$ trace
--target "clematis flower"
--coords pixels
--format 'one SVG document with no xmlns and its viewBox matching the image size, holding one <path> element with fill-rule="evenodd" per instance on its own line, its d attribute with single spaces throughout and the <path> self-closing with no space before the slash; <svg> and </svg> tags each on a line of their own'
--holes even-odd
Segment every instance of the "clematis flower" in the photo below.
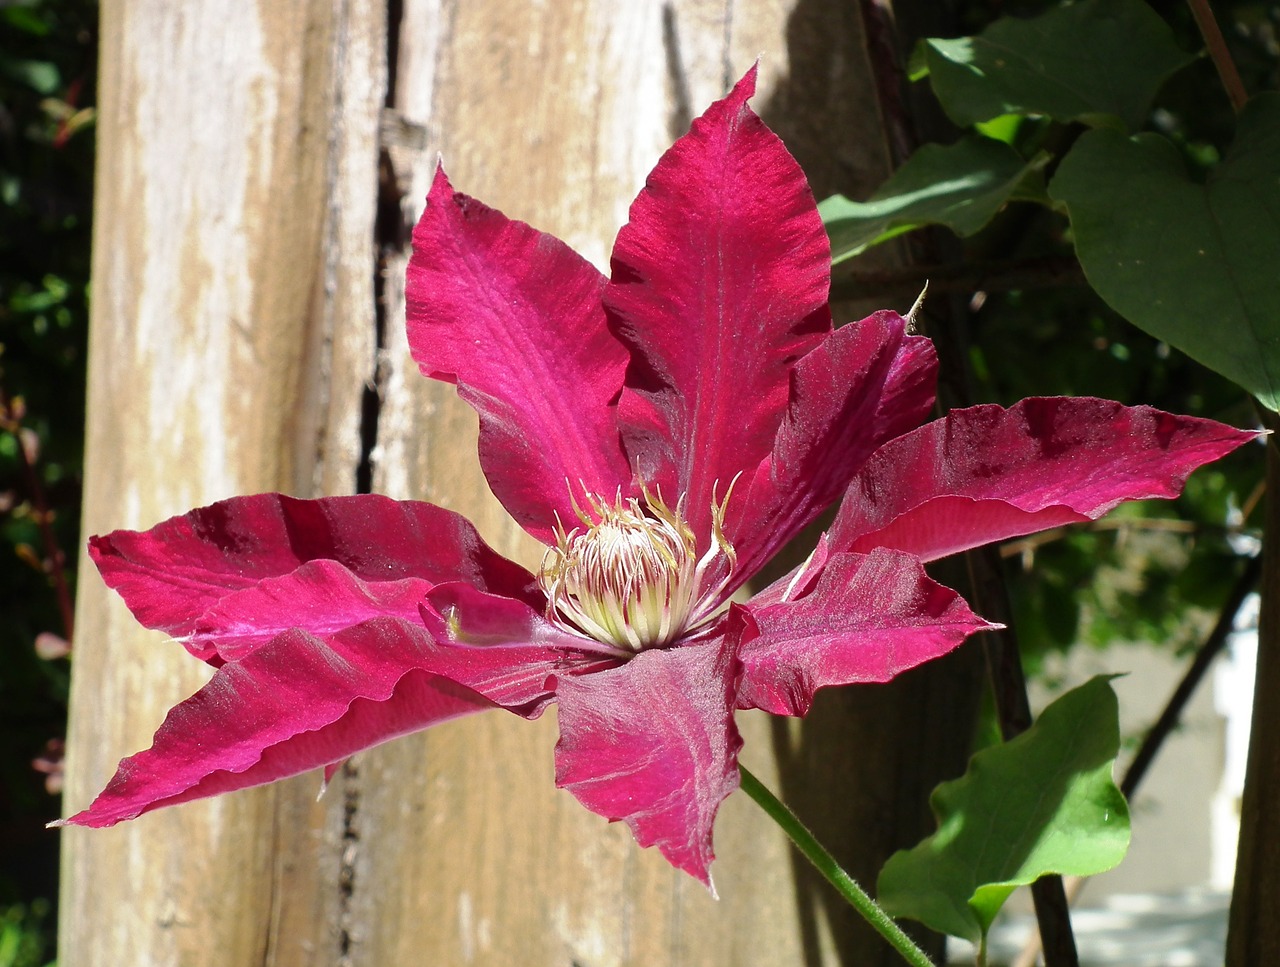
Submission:
<svg viewBox="0 0 1280 967">
<path fill-rule="evenodd" d="M 819 687 L 883 680 L 946 652 L 989 624 L 924 572 L 924 562 L 989 542 L 1099 516 L 1125 499 L 1174 496 L 1188 472 L 1256 436 L 1211 422 L 1093 399 L 1030 399 L 1010 409 L 979 405 L 928 423 L 937 363 L 930 343 L 889 310 L 834 330 L 827 304 L 831 252 L 800 167 L 749 107 L 754 69 L 661 158 L 617 237 L 608 279 L 562 243 L 455 191 L 439 169 L 415 235 L 408 280 L 408 335 L 414 358 L 427 376 L 452 382 L 480 417 L 479 460 L 491 489 L 517 522 L 547 547 L 539 569 L 531 572 L 493 552 L 461 516 L 429 504 L 371 495 L 305 500 L 274 494 L 228 499 L 139 532 L 120 531 L 89 541 L 93 561 L 143 625 L 164 631 L 217 670 L 208 684 L 171 711 L 149 749 L 123 761 L 104 793 L 65 823 L 104 827 L 154 809 L 334 765 L 370 745 L 462 715 L 499 707 L 531 719 L 558 703 L 555 781 L 597 814 L 627 823 L 638 840 L 709 886 L 714 815 L 738 782 L 736 708 L 803 716 Z M 802 527 L 839 500 L 838 516 L 805 563 L 742 604 L 732 598 Z"/>
</svg>

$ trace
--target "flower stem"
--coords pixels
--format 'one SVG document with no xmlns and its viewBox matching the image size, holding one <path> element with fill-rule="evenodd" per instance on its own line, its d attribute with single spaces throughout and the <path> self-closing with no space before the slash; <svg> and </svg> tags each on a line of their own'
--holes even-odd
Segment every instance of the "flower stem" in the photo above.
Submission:
<svg viewBox="0 0 1280 967">
<path fill-rule="evenodd" d="M 931 960 L 875 902 L 816 839 L 810 830 L 745 767 L 740 764 L 741 788 L 779 825 L 801 852 L 836 889 L 841 895 L 913 967 L 936 967 Z"/>
<path fill-rule="evenodd" d="M 1208 51 L 1228 95 L 1234 111 L 1240 113 L 1248 99 L 1248 95 L 1208 0 L 1188 0 L 1188 4 L 1204 40 Z"/>
</svg>

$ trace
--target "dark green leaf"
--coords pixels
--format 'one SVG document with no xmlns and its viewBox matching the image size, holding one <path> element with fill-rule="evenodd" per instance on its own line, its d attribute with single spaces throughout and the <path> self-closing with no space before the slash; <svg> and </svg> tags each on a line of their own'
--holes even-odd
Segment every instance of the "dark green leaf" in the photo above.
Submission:
<svg viewBox="0 0 1280 967">
<path fill-rule="evenodd" d="M 37 37 L 46 37 L 50 31 L 49 25 L 40 15 L 28 5 L 21 5 L 16 4 L 0 7 L 0 19 L 9 26 L 16 29 Z"/>
<path fill-rule="evenodd" d="M 838 194 L 823 201 L 818 207 L 832 241 L 833 261 L 847 259 L 898 234 L 929 224 L 943 224 L 964 237 L 978 232 L 1011 199 L 1045 200 L 1039 162 L 1026 163 L 1010 145 L 989 138 L 970 136 L 950 146 L 928 144 L 918 149 L 867 202 L 856 202 Z"/>
<path fill-rule="evenodd" d="M 1010 891 L 1049 873 L 1089 876 L 1111 868 L 1122 859 L 1129 843 L 1129 809 L 1111 775 L 1119 744 L 1117 701 L 1105 675 L 1067 693 L 1046 708 L 1032 728 L 1012 741 L 975 754 L 964 778 L 939 785 L 930 800 L 939 824 L 938 831 L 910 850 L 896 852 L 882 870 L 878 885 L 879 901 L 889 914 L 919 920 L 933 929 L 979 943 Z"/>
<path fill-rule="evenodd" d="M 1130 138 L 1104 130 L 1085 133 L 1065 158 L 1051 186 L 1051 195 L 1068 206 L 1077 252 L 1088 281 L 1113 308 L 1141 328 L 1243 386 L 1269 408 L 1280 411 L 1280 290 L 1275 279 L 1280 260 L 1280 95 L 1268 93 L 1253 98 L 1240 116 L 1235 144 L 1202 185 L 1193 181 L 1175 147 L 1162 137 L 1147 133 Z"/>
<path fill-rule="evenodd" d="M 1142 0 L 1089 0 L 1055 9 L 1033 19 L 1002 18 L 977 37 L 925 40 L 925 58 L 933 88 L 947 113 L 958 125 L 967 126 L 1008 113 L 1047 115 L 1062 121 L 1102 122 L 1107 117 L 1117 118 L 1131 130 L 1140 127 L 1160 86 L 1171 73 L 1195 59 L 1176 47 L 1168 27 Z"/>
</svg>

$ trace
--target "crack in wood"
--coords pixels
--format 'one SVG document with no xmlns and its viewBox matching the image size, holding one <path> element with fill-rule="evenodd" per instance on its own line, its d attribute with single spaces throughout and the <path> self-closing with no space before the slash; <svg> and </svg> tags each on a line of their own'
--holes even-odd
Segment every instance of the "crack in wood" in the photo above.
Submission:
<svg viewBox="0 0 1280 967">
<path fill-rule="evenodd" d="M 385 351 L 388 310 L 386 275 L 391 257 L 403 249 L 408 237 L 401 210 L 402 197 L 387 144 L 388 120 L 398 118 L 395 112 L 400 37 L 404 0 L 387 0 L 385 26 L 386 83 L 380 127 L 376 201 L 373 228 L 373 250 L 374 342 L 370 376 L 361 397 L 360 453 L 356 471 L 356 492 L 371 493 L 375 468 L 374 461 L 386 374 L 383 359 Z M 340 769 L 343 793 L 342 835 L 338 879 L 338 966 L 349 967 L 354 963 L 353 951 L 359 941 L 356 897 L 360 832 L 361 780 L 359 766 L 349 760 Z M 401 120 L 393 127 L 397 131 L 411 127 Z"/>
<path fill-rule="evenodd" d="M 338 967 L 350 967 L 353 963 L 352 950 L 358 938 L 358 932 L 354 928 L 356 915 L 353 902 L 357 879 L 357 858 L 360 842 L 358 818 L 360 803 L 359 767 L 348 760 L 341 768 L 343 791 L 343 827 L 338 878 L 339 899 L 338 936 Z"/>
<path fill-rule="evenodd" d="M 671 108 L 668 115 L 669 134 L 673 140 L 681 136 L 689 127 L 693 117 L 688 72 L 682 56 L 675 6 L 670 0 L 662 4 L 662 38 L 666 69 L 671 89 Z"/>
<path fill-rule="evenodd" d="M 721 65 L 722 71 L 722 91 L 726 94 L 732 89 L 737 79 L 734 66 L 732 45 L 733 37 L 733 20 L 734 0 L 725 0 L 723 18 L 722 61 Z"/>
<path fill-rule="evenodd" d="M 378 184 L 373 232 L 375 263 L 373 267 L 375 340 L 371 379 L 363 392 L 360 434 L 361 451 L 356 473 L 356 489 L 359 494 L 371 492 L 375 467 L 373 455 L 378 442 L 378 426 L 386 374 L 383 359 L 386 346 L 386 328 L 388 312 L 386 275 L 390 259 L 402 251 L 408 236 L 402 213 L 402 194 L 389 150 L 392 144 L 426 137 L 395 110 L 398 73 L 398 56 L 404 0 L 388 0 L 386 16 L 386 51 L 387 79 L 379 131 Z"/>
</svg>

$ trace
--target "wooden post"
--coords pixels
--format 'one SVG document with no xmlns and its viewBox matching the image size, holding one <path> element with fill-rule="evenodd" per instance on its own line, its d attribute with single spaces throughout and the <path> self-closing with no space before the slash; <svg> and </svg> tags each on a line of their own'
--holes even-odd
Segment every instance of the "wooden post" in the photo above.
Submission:
<svg viewBox="0 0 1280 967">
<path fill-rule="evenodd" d="M 496 547 L 530 563 L 537 552 L 489 496 L 475 460 L 475 419 L 450 388 L 422 380 L 408 357 L 402 325 L 407 234 L 439 152 L 457 187 L 563 238 L 602 266 L 629 203 L 661 151 L 759 56 L 763 64 L 756 108 L 785 136 L 824 192 L 867 192 L 887 169 L 855 11 L 833 0 L 637 0 L 489 0 L 234 0 L 104 0 L 101 101 L 85 515 L 87 533 L 142 526 L 230 494 L 279 489 L 302 496 L 351 492 L 361 476 L 388 495 L 431 500 L 467 514 Z M 385 745 L 352 759 L 317 804 L 318 776 L 161 811 L 108 831 L 66 830 L 60 962 L 66 967 L 149 965 L 666 964 L 888 963 L 883 946 L 798 894 L 788 846 L 741 795 L 725 803 L 717 832 L 719 900 L 553 787 L 554 712 L 535 724 L 493 711 Z M 83 807 L 123 756 L 145 746 L 167 708 L 200 684 L 200 668 L 177 646 L 140 631 L 88 566 L 82 572 L 67 794 L 68 809 Z M 825 714 L 826 746 L 860 744 L 888 784 L 868 792 L 873 814 L 899 814 L 892 776 L 922 756 L 917 735 L 887 745 L 872 724 Z M 833 786 L 817 764 L 806 805 L 854 845 L 864 833 L 849 823 L 848 776 Z M 746 760 L 765 781 L 777 782 L 773 750 L 792 745 L 796 730 L 745 714 Z M 381 405 L 362 405 L 375 380 Z"/>
<path fill-rule="evenodd" d="M 118 0 L 102 4 L 102 42 L 84 518 L 86 533 L 137 527 L 232 494 L 278 489 L 302 495 L 351 492 L 359 449 L 360 392 L 373 369 L 372 237 L 378 114 L 385 85 L 383 7 L 376 2 Z M 297 782 L 158 813 L 108 831 L 64 831 L 61 963 L 77 965 L 169 965 L 331 962 L 339 899 L 341 803 L 314 804 L 317 779 Z M 176 645 L 141 630 L 83 560 L 69 740 L 67 806 L 82 807 L 111 774 L 119 757 L 146 746 L 168 707 L 198 686 L 205 671 Z"/>
<path fill-rule="evenodd" d="M 1263 424 L 1273 435 L 1267 439 L 1266 484 L 1267 488 L 1261 585 L 1261 607 L 1252 719 L 1241 813 L 1240 832 L 1226 952 L 1226 967 L 1246 967 L 1280 961 L 1280 925 L 1275 914 L 1280 900 L 1280 839 L 1275 818 L 1280 796 L 1280 718 L 1274 698 L 1280 685 L 1280 445 L 1275 434 L 1280 431 L 1280 418 L 1263 411 Z"/>
</svg>

